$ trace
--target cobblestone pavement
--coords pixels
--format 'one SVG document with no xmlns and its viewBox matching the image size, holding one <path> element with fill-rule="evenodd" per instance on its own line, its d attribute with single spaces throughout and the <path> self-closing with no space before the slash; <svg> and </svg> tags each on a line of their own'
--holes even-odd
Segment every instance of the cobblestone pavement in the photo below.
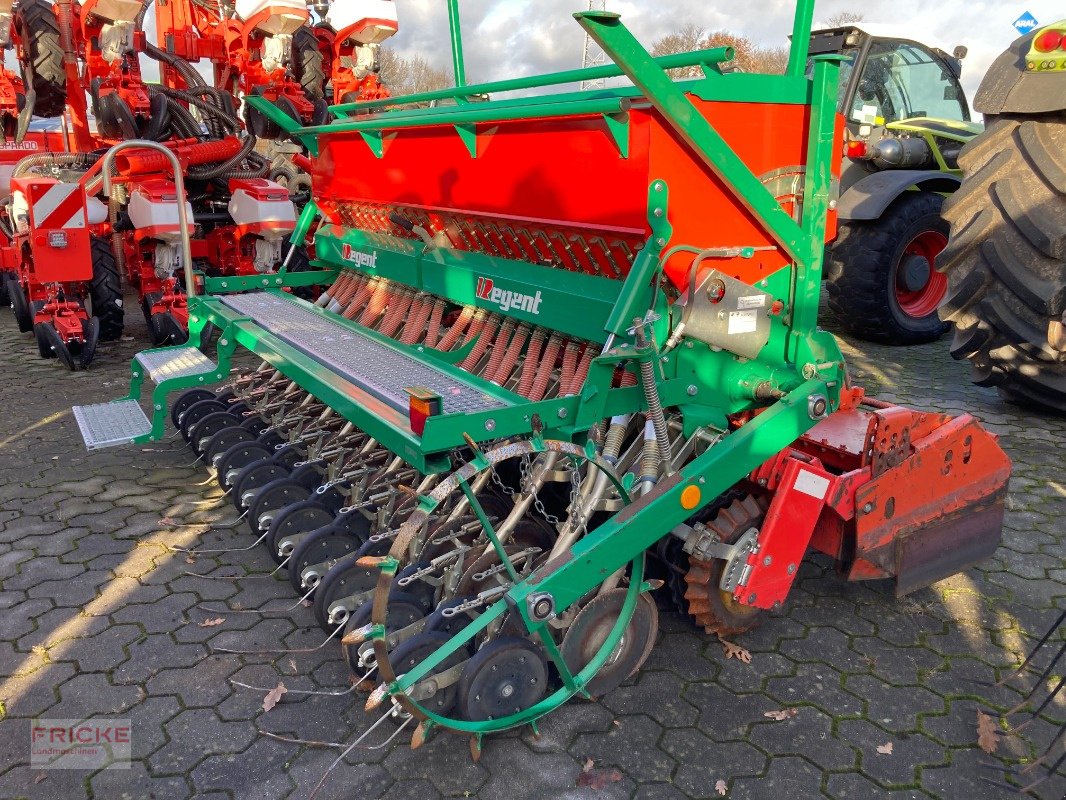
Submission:
<svg viewBox="0 0 1066 800">
<path fill-rule="evenodd" d="M 885 584 L 842 584 L 820 563 L 808 562 L 785 610 L 740 641 L 752 654 L 751 664 L 723 659 L 723 647 L 673 614 L 663 614 L 661 639 L 641 674 L 599 703 L 573 702 L 543 721 L 539 739 L 524 731 L 488 740 L 478 764 L 458 737 L 440 736 L 415 753 L 405 745 L 351 754 L 319 797 L 717 797 L 716 782 L 725 780 L 729 798 L 964 798 L 970 800 L 1018 797 L 982 781 L 975 726 L 976 710 L 1001 711 L 1015 699 L 976 684 L 1005 674 L 1065 603 L 1066 421 L 1022 412 L 968 382 L 966 367 L 949 360 L 946 342 L 903 350 L 849 343 L 846 348 L 855 379 L 881 398 L 954 413 L 973 412 L 998 434 L 1015 463 L 1003 546 L 982 566 L 897 602 Z M 0 323 L 0 519 L 0 798 L 306 798 L 336 753 L 282 743 L 257 734 L 257 729 L 321 740 L 345 740 L 367 727 L 361 701 L 343 697 L 288 698 L 264 715 L 259 694 L 230 686 L 231 679 L 264 686 L 345 688 L 349 677 L 333 643 L 317 652 L 271 658 L 212 654 L 212 647 L 311 647 L 323 638 L 306 607 L 274 618 L 231 614 L 216 628 L 197 624 L 219 615 L 198 606 L 242 603 L 244 609 L 293 601 L 287 583 L 251 578 L 236 581 L 192 577 L 189 570 L 221 577 L 273 567 L 262 548 L 190 562 L 167 545 L 247 546 L 247 534 L 202 531 L 233 513 L 179 440 L 86 455 L 69 411 L 71 403 L 109 400 L 125 393 L 129 357 L 146 342 L 142 324 L 135 341 L 104 345 L 91 372 L 74 374 L 41 360 L 4 311 Z M 40 772 L 28 766 L 30 719 L 87 717 L 131 717 L 134 761 L 130 770 Z M 1014 760 L 1039 752 L 1052 735 L 1049 721 L 1037 721 L 1022 739 L 1005 739 L 999 751 Z M 619 773 L 602 791 L 575 787 L 575 779 L 587 759 Z M 1063 797 L 1066 780 L 1044 786 L 1044 799 Z M 763 712 L 797 708 L 796 716 L 777 723 Z"/>
</svg>

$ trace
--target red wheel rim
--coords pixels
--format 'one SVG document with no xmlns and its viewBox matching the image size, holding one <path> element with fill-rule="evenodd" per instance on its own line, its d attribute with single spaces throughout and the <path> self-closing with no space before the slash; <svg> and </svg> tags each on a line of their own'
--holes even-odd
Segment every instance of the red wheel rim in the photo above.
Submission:
<svg viewBox="0 0 1066 800">
<path fill-rule="evenodd" d="M 947 236 L 939 231 L 933 230 L 926 230 L 915 236 L 904 248 L 896 265 L 894 287 L 898 305 L 907 316 L 916 319 L 924 318 L 935 312 L 944 296 L 947 288 L 947 277 L 935 269 L 935 260 L 947 243 Z M 907 255 L 915 255 L 924 258 L 930 266 L 930 273 L 925 285 L 916 290 L 909 290 L 903 281 L 904 277 L 901 271 L 902 264 Z"/>
</svg>

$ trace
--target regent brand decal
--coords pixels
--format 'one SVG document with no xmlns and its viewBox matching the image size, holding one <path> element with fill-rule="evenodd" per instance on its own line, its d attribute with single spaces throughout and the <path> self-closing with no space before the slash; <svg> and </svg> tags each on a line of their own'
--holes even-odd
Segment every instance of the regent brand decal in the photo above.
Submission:
<svg viewBox="0 0 1066 800">
<path fill-rule="evenodd" d="M 376 263 L 378 255 L 376 251 L 372 253 L 367 253 L 353 249 L 350 244 L 345 243 L 342 248 L 342 258 L 358 266 L 372 269 L 376 268 Z"/>
<path fill-rule="evenodd" d="M 539 315 L 539 309 L 542 299 L 542 294 L 539 290 L 533 295 L 495 288 L 493 279 L 480 277 L 477 279 L 476 296 L 480 299 L 497 304 L 503 312 L 513 309 L 529 312 L 534 315 Z"/>
</svg>

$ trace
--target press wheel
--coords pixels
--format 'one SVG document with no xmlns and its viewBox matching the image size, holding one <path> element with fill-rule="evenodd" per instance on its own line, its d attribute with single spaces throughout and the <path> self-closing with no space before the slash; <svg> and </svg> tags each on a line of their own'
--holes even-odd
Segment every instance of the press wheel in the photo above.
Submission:
<svg viewBox="0 0 1066 800">
<path fill-rule="evenodd" d="M 541 650 L 525 638 L 503 637 L 489 642 L 472 657 L 463 670 L 458 686 L 456 704 L 459 717 L 471 721 L 489 721 L 516 715 L 531 708 L 544 698 L 548 687 L 548 663 Z"/>
<path fill-rule="evenodd" d="M 290 469 L 276 462 L 272 459 L 254 462 L 241 469 L 232 482 L 233 490 L 231 494 L 234 505 L 242 512 L 247 510 L 255 495 L 245 498 L 251 493 L 257 492 L 267 484 L 285 477 L 290 473 Z"/>
<path fill-rule="evenodd" d="M 586 690 L 595 697 L 600 697 L 614 690 L 635 673 L 646 660 L 654 646 L 658 631 L 658 611 L 654 601 L 648 594 L 640 594 L 636 608 L 619 642 L 603 666 L 586 685 Z M 576 673 L 586 666 L 600 650 L 622 612 L 627 590 L 623 588 L 615 588 L 594 598 L 580 610 L 569 627 L 562 642 L 561 653 L 571 671 Z"/>
<path fill-rule="evenodd" d="M 272 557 L 279 565 L 294 553 L 296 546 L 310 533 L 330 524 L 336 516 L 326 506 L 315 499 L 311 498 L 286 507 L 278 512 L 271 522 L 268 535 L 265 541 L 270 543 Z"/>
<path fill-rule="evenodd" d="M 268 449 L 257 442 L 250 442 L 235 445 L 225 452 L 219 460 L 217 466 L 217 476 L 220 486 L 228 491 L 231 482 L 241 470 L 251 464 L 269 460 L 273 455 L 273 451 Z"/>
<path fill-rule="evenodd" d="M 340 599 L 370 592 L 376 587 L 378 571 L 372 567 L 362 566 L 356 563 L 362 556 L 377 556 L 384 555 L 388 548 L 388 543 L 368 541 L 355 553 L 342 559 L 329 570 L 316 589 L 313 609 L 316 620 L 321 627 L 328 632 L 333 630 L 335 624 L 330 621 L 330 607 Z M 348 617 L 344 615 L 339 624 L 345 624 Z"/>
<path fill-rule="evenodd" d="M 286 507 L 306 500 L 311 494 L 307 487 L 293 481 L 288 476 L 268 484 L 262 488 L 249 508 L 248 521 L 252 533 L 258 537 L 262 533 L 268 530 L 277 512 Z"/>
<path fill-rule="evenodd" d="M 191 444 L 190 438 L 193 427 L 211 413 L 225 412 L 228 406 L 223 401 L 216 399 L 205 399 L 190 405 L 181 418 L 180 431 L 183 438 L 186 442 Z"/>
<path fill-rule="evenodd" d="M 193 388 L 182 393 L 171 407 L 171 420 L 175 427 L 180 429 L 182 419 L 186 411 L 194 404 L 204 400 L 217 399 L 214 392 L 205 388 Z"/>
<path fill-rule="evenodd" d="M 328 568 L 322 572 L 313 576 L 304 575 L 306 569 L 316 564 L 334 562 L 359 550 L 363 542 L 361 538 L 335 525 L 336 520 L 308 534 L 294 549 L 288 562 L 288 573 L 290 582 L 296 592 L 302 595 L 313 585 L 321 582 Z"/>
</svg>

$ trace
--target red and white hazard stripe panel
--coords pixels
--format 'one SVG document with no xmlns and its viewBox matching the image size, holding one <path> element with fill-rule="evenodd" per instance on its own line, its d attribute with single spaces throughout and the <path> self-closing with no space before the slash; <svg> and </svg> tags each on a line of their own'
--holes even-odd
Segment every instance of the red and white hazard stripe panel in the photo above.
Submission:
<svg viewBox="0 0 1066 800">
<path fill-rule="evenodd" d="M 33 227 L 37 229 L 81 229 L 87 227 L 85 206 L 80 186 L 75 183 L 57 183 L 48 187 L 33 199 L 31 210 Z"/>
</svg>

